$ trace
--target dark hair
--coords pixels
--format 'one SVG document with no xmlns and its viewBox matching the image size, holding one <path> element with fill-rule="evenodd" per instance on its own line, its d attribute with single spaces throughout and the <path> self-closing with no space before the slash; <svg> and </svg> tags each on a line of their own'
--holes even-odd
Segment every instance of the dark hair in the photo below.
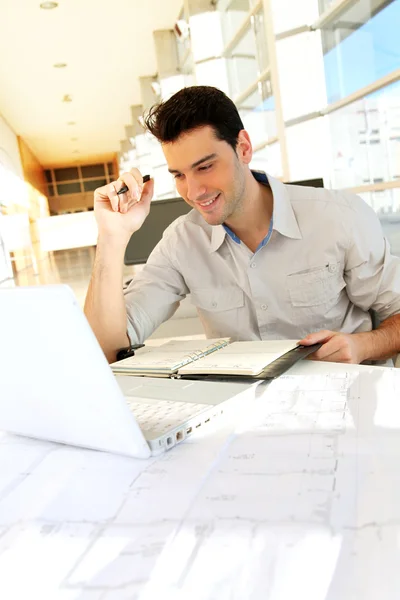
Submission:
<svg viewBox="0 0 400 600">
<path fill-rule="evenodd" d="M 244 127 L 236 106 L 226 94 L 217 88 L 209 86 L 194 86 L 181 89 L 166 101 L 152 107 L 145 118 L 145 123 L 148 130 L 162 143 L 174 142 L 181 134 L 203 126 L 211 126 L 214 130 L 217 138 L 230 144 L 235 151 L 239 133 Z"/>
</svg>

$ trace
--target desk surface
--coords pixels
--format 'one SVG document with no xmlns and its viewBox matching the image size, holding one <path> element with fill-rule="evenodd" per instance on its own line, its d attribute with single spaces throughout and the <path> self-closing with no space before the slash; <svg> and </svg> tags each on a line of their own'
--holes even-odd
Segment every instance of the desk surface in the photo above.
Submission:
<svg viewBox="0 0 400 600">
<path fill-rule="evenodd" d="M 400 370 L 308 363 L 295 366 L 289 374 L 260 391 L 250 410 L 233 420 L 187 441 L 160 457 L 143 461 L 0 434 L 0 597 L 6 600 L 23 599 L 58 600 L 249 600 L 398 600 L 400 596 Z"/>
</svg>

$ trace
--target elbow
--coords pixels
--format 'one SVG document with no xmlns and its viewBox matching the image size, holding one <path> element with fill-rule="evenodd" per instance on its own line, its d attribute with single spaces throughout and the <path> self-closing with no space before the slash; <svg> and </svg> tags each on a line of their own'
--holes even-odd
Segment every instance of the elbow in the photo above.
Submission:
<svg viewBox="0 0 400 600">
<path fill-rule="evenodd" d="M 105 351 L 103 348 L 103 351 L 107 360 L 109 364 L 113 363 L 117 361 L 117 351 Z"/>
</svg>

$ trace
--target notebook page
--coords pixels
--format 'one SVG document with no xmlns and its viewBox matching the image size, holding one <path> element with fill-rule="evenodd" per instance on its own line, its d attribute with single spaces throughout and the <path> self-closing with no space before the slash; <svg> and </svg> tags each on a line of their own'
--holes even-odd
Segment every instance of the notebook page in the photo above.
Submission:
<svg viewBox="0 0 400 600">
<path fill-rule="evenodd" d="M 139 350 L 133 356 L 117 362 L 111 365 L 113 371 L 121 373 L 126 372 L 132 374 L 139 373 L 148 373 L 169 374 L 174 372 L 182 366 L 192 361 L 196 361 L 203 356 L 208 355 L 213 352 L 229 343 L 229 338 L 224 338 L 220 339 L 192 340 L 172 340 L 158 347 L 150 349 L 146 347 Z"/>
<path fill-rule="evenodd" d="M 265 367 L 284 354 L 298 345 L 297 340 L 267 340 L 263 341 L 252 341 L 234 342 L 202 360 L 179 369 L 179 374 L 224 374 L 257 375 Z"/>
</svg>

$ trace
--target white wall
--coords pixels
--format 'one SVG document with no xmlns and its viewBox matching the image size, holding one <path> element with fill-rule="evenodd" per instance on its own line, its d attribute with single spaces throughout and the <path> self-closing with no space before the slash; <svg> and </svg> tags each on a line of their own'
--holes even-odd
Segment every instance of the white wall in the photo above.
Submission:
<svg viewBox="0 0 400 600">
<path fill-rule="evenodd" d="M 5 244 L 2 237 L 0 232 L 0 283 L 12 277 L 12 270 L 11 263 L 8 252 L 6 251 Z M 5 217 L 0 213 L 0 230 L 1 232 L 2 221 Z"/>
<path fill-rule="evenodd" d="M 0 165 L 1 165 L 23 179 L 23 170 L 19 152 L 17 136 L 0 114 Z"/>
<path fill-rule="evenodd" d="M 23 171 L 19 152 L 17 136 L 0 114 L 0 178 L 4 181 L 0 181 L 0 187 L 7 184 L 5 179 L 9 180 L 16 177 L 23 178 Z M 5 250 L 5 246 L 2 239 L 0 239 L 0 282 L 8 278 L 12 277 L 12 270 L 11 263 L 8 252 Z"/>
</svg>

